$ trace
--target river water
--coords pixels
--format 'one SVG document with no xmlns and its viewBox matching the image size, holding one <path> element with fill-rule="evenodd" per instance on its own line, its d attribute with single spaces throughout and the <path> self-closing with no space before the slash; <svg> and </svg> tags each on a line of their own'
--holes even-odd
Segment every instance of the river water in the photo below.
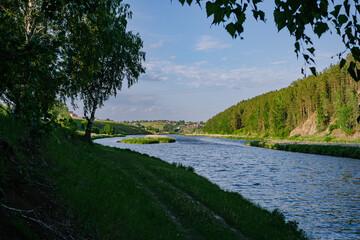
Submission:
<svg viewBox="0 0 360 240">
<path fill-rule="evenodd" d="M 171 163 L 175 162 L 194 167 L 195 171 L 224 189 L 237 192 L 257 204 L 270 210 L 277 208 L 285 215 L 287 220 L 294 220 L 299 222 L 299 227 L 304 230 L 311 239 L 360 239 L 360 160 L 281 151 L 245 146 L 246 141 L 217 138 L 193 137 L 188 137 L 177 135 L 169 135 L 176 138 L 176 143 L 143 145 L 117 143 L 116 141 L 123 138 L 108 138 L 95 140 L 95 142 L 109 146 L 129 149 L 156 157 Z"/>
</svg>

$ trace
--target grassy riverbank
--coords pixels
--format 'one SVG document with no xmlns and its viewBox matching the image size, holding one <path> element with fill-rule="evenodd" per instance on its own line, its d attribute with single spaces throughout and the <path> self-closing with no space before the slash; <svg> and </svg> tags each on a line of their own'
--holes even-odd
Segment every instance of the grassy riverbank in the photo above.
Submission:
<svg viewBox="0 0 360 240">
<path fill-rule="evenodd" d="M 133 138 L 123 139 L 117 142 L 135 144 L 149 144 L 168 143 L 172 143 L 176 141 L 175 138 L 168 137 L 159 135 L 150 135 L 145 137 Z"/>
<path fill-rule="evenodd" d="M 295 135 L 291 137 L 278 137 L 263 135 L 249 135 L 251 134 L 246 135 L 224 134 L 184 134 L 184 136 L 192 136 L 207 137 L 211 137 L 231 139 L 247 140 L 256 141 L 291 141 L 302 142 L 325 143 L 330 143 L 353 144 L 360 144 L 360 138 L 350 138 L 352 137 L 344 138 L 338 138 L 325 135 L 323 136 L 319 136 L 315 135 L 311 136 L 305 136 Z"/>
<path fill-rule="evenodd" d="M 289 151 L 294 152 L 298 152 L 316 154 L 333 156 L 342 157 L 355 158 L 360 159 L 360 147 L 353 146 L 335 145 L 310 144 L 288 143 L 281 143 L 262 141 L 249 141 L 246 145 L 257 147 L 269 148 L 270 149 Z"/>
<path fill-rule="evenodd" d="M 31 171 L 35 171 L 43 177 L 44 181 L 38 184 L 55 187 L 50 187 L 50 191 L 62 200 L 61 205 L 67 207 L 76 221 L 72 226 L 78 227 L 78 236 L 88 239 L 95 235 L 95 239 L 305 239 L 302 232 L 298 230 L 294 222 L 285 223 L 284 216 L 277 211 L 270 212 L 261 208 L 245 199 L 239 194 L 222 190 L 216 185 L 204 178 L 194 173 L 192 168 L 176 164 L 169 164 L 159 159 L 127 150 L 118 149 L 84 142 L 81 137 L 66 129 L 58 129 L 53 133 L 43 138 L 39 146 L 40 151 L 36 154 L 30 153 L 40 164 L 32 166 Z M 6 133 L 11 130 L 1 118 L 0 137 L 15 149 L 12 154 L 20 159 L 27 147 L 18 140 L 24 135 L 18 129 L 14 134 Z M 11 166 L 8 157 L 0 160 L 7 168 L 1 168 L 2 179 L 10 179 L 0 183 L 0 188 L 6 190 L 11 179 Z M 25 228 L 29 235 L 38 228 L 47 231 L 43 224 L 36 227 L 26 225 L 28 221 L 17 212 L 13 212 L 18 217 L 12 219 L 21 222 L 22 227 L 13 229 L 15 232 Z M 1 204 L 11 207 L 18 207 L 15 202 L 8 201 L 7 191 L 0 195 Z M 68 217 L 64 216 L 59 219 L 59 225 L 67 223 Z M 54 207 L 46 210 L 50 213 L 57 211 Z M 48 226 L 53 226 L 44 219 L 39 219 Z M 38 211 L 41 206 L 34 206 L 32 211 Z M 34 183 L 37 179 L 26 178 Z M 28 157 L 24 158 L 24 162 L 29 161 Z M 30 201 L 30 197 L 21 201 Z M 3 214 L 11 214 L 10 210 Z M 55 185 L 48 185 L 49 181 Z M 46 205 L 46 201 L 40 201 Z M 25 164 L 26 169 L 30 167 Z"/>
</svg>

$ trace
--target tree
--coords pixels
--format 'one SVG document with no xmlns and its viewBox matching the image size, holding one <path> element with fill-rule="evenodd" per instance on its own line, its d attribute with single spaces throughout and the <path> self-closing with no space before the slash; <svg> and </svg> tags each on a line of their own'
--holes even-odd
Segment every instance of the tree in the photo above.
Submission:
<svg viewBox="0 0 360 240">
<path fill-rule="evenodd" d="M 123 4 L 121 0 L 111 1 L 102 0 L 96 2 L 96 12 L 87 15 L 77 27 L 70 37 L 71 45 L 67 46 L 67 51 L 71 53 L 71 58 L 68 59 L 69 63 L 66 67 L 68 72 L 71 77 L 78 79 L 71 88 L 73 91 L 71 95 L 72 99 L 80 98 L 84 103 L 84 115 L 88 121 L 85 134 L 85 138 L 90 142 L 90 135 L 95 117 L 95 113 L 98 108 L 102 107 L 105 101 L 111 96 L 116 96 L 118 90 L 121 90 L 123 80 L 126 79 L 129 87 L 133 85 L 137 81 L 140 74 L 145 72 L 142 62 L 145 58 L 145 53 L 141 51 L 143 44 L 141 39 L 138 34 L 126 31 L 127 21 L 131 17 L 131 13 L 127 4 Z"/>
<path fill-rule="evenodd" d="M 103 128 L 101 132 L 109 135 L 113 135 L 115 132 L 115 130 L 113 126 L 109 124 L 106 124 Z"/>
<path fill-rule="evenodd" d="M 171 132 L 174 131 L 175 127 L 174 125 L 167 123 L 163 126 L 163 130 L 167 132 Z"/>
<path fill-rule="evenodd" d="M 33 134 L 43 130 L 44 125 L 43 123 L 49 120 L 49 111 L 55 102 L 57 93 L 58 93 L 63 80 L 59 64 L 59 56 L 65 33 L 59 27 L 62 21 L 61 17 L 54 12 L 58 11 L 61 12 L 62 8 L 57 0 L 50 4 L 50 2 L 41 0 L 2 0 L 0 4 L 0 74 L 1 78 L 0 93 L 0 99 L 11 109 L 11 114 L 24 121 L 33 130 Z"/>
<path fill-rule="evenodd" d="M 0 100 L 6 104 L 6 108 L 10 114 L 21 120 L 32 129 L 31 135 L 36 136 L 48 129 L 52 119 L 49 111 L 53 106 L 58 98 L 63 98 L 75 90 L 70 88 L 79 85 L 77 78 L 67 77 L 76 74 L 75 72 L 65 75 L 65 66 L 73 56 L 71 51 L 65 51 L 74 39 L 69 38 L 82 20 L 91 13 L 97 12 L 97 0 L 75 1 L 23 0 L 1 0 L 0 5 L 0 77 L 1 81 L 0 88 Z M 72 48 L 75 52 L 77 49 Z"/>
<path fill-rule="evenodd" d="M 339 58 L 341 67 L 345 66 L 346 61 L 343 53 L 350 52 L 354 58 L 346 68 L 354 80 L 360 81 L 360 67 L 355 64 L 360 61 L 360 20 L 357 18 L 360 13 L 360 6 L 358 0 L 345 0 L 341 3 L 331 0 L 275 0 L 275 8 L 273 12 L 275 23 L 279 31 L 285 28 L 295 39 L 294 48 L 297 56 L 302 55 L 306 65 L 313 66 L 309 68 L 313 74 L 316 75 L 316 68 L 311 64 L 315 64 L 314 58 L 315 52 L 311 38 L 308 32 L 311 31 L 320 38 L 326 32 L 335 33 L 341 37 L 345 50 L 337 55 Z M 246 19 L 246 14 L 251 10 L 253 17 L 257 20 L 266 21 L 265 12 L 261 10 L 259 6 L 264 0 L 207 0 L 205 5 L 208 18 L 212 15 L 213 19 L 212 24 L 218 25 L 223 24 L 230 35 L 234 38 L 239 37 L 242 39 L 242 34 L 244 31 L 244 23 Z M 180 3 L 190 5 L 195 1 L 200 7 L 203 0 L 179 0 Z M 305 69 L 302 69 L 303 74 Z"/>
<path fill-rule="evenodd" d="M 239 113 L 240 112 L 235 112 L 232 116 L 231 121 L 230 123 L 233 130 L 235 131 L 241 128 L 242 127 L 241 116 Z"/>
</svg>

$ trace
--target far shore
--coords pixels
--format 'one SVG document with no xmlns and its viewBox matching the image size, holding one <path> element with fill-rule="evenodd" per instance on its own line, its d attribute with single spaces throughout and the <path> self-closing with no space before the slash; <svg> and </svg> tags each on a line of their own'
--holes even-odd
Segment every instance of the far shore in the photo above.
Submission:
<svg viewBox="0 0 360 240">
<path fill-rule="evenodd" d="M 318 145 L 336 145 L 347 146 L 360 147 L 359 139 L 333 139 L 333 142 L 325 141 L 320 141 L 319 139 L 311 140 L 304 140 L 304 141 L 285 139 L 281 139 L 265 138 L 257 136 L 246 136 L 227 134 L 184 134 L 184 136 L 189 136 L 210 137 L 220 138 L 237 139 L 241 140 L 258 141 L 264 141 L 273 143 L 284 144 L 297 144 Z"/>
</svg>

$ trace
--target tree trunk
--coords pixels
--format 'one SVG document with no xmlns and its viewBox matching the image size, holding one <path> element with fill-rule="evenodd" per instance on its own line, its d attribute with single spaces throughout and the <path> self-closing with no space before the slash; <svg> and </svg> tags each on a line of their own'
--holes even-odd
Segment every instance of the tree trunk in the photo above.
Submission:
<svg viewBox="0 0 360 240">
<path fill-rule="evenodd" d="M 91 142 L 91 132 L 95 117 L 96 106 L 94 103 L 93 109 L 92 109 L 90 118 L 87 118 L 88 122 L 86 127 L 85 136 L 85 140 L 89 142 Z"/>
</svg>

